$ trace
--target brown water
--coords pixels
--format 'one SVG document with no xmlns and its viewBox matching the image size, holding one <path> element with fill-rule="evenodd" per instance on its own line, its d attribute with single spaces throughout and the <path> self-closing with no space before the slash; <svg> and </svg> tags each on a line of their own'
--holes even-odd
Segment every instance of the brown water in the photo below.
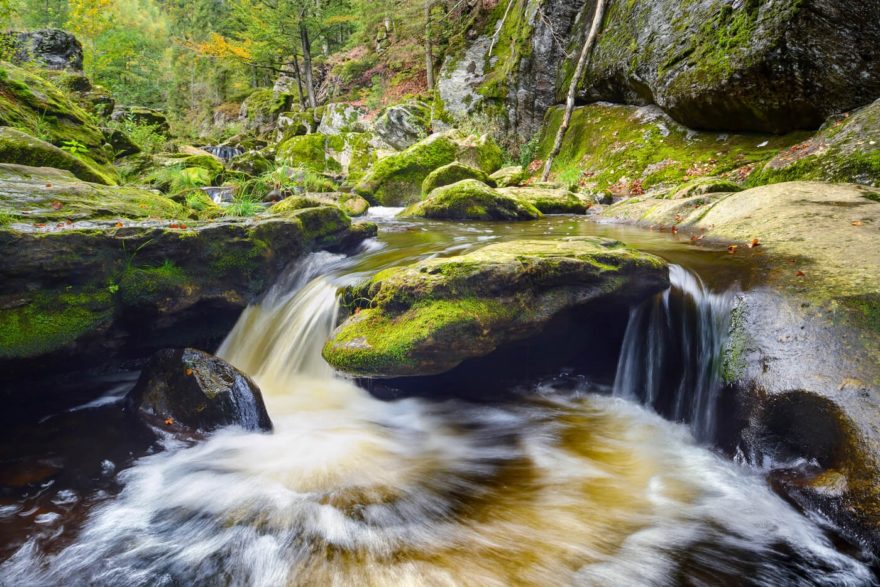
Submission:
<svg viewBox="0 0 880 587">
<path fill-rule="evenodd" d="M 160 451 L 131 461 L 137 451 L 73 450 L 94 468 L 93 483 L 54 479 L 32 496 L 11 498 L 0 510 L 0 524 L 15 545 L 0 568 L 0 583 L 12 585 L 719 585 L 869 585 L 876 579 L 862 562 L 836 549 L 822 527 L 798 513 L 768 488 L 763 472 L 735 463 L 695 441 L 689 426 L 669 422 L 635 402 L 611 396 L 611 385 L 567 370 L 510 387 L 507 401 L 490 403 L 440 398 L 381 401 L 351 381 L 335 375 L 319 355 L 336 319 L 336 288 L 382 268 L 431 256 L 451 256 L 497 240 L 585 235 L 609 236 L 655 253 L 700 274 L 715 291 L 751 285 L 761 260 L 694 247 L 667 234 L 596 224 L 580 218 L 552 217 L 515 225 L 383 221 L 381 237 L 353 259 L 320 253 L 309 258 L 270 291 L 261 304 L 248 308 L 218 353 L 258 380 L 276 429 L 269 435 L 228 428 L 195 445 L 165 438 Z M 82 418 L 112 414 L 117 405 L 75 411 Z M 62 470 L 85 466 L 72 455 L 57 462 Z M 70 412 L 53 420 L 70 422 Z"/>
</svg>

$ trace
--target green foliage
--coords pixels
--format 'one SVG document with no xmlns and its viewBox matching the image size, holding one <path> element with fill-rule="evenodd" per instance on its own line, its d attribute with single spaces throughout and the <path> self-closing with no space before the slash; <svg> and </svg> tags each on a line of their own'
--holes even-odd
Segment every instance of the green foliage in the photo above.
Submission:
<svg viewBox="0 0 880 587">
<path fill-rule="evenodd" d="M 158 125 L 153 125 L 145 123 L 140 123 L 130 118 L 124 118 L 118 121 L 111 121 L 110 126 L 124 132 L 134 144 L 140 148 L 143 153 L 157 153 L 163 151 L 167 145 L 168 139 L 159 130 Z"/>
<path fill-rule="evenodd" d="M 263 204 L 257 199 L 247 196 L 238 196 L 224 211 L 224 215 L 238 217 L 250 217 L 255 216 L 265 210 Z"/>
<path fill-rule="evenodd" d="M 70 139 L 63 142 L 60 148 L 65 151 L 74 155 L 84 154 L 88 153 L 89 150 L 87 146 L 74 139 Z"/>
<path fill-rule="evenodd" d="M 533 136 L 528 142 L 521 146 L 520 150 L 519 163 L 523 168 L 527 168 L 533 160 L 534 161 L 537 155 L 541 140 L 540 132 Z"/>
</svg>

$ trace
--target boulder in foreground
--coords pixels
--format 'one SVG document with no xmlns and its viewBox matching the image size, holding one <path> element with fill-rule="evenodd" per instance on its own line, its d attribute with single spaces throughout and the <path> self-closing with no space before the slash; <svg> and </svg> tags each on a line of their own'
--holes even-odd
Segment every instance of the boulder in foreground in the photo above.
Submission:
<svg viewBox="0 0 880 587">
<path fill-rule="evenodd" d="M 266 410 L 260 390 L 251 379 L 223 360 L 202 351 L 188 348 L 184 349 L 166 349 L 158 352 L 149 360 L 136 385 L 127 398 L 128 405 L 153 425 L 178 426 L 205 431 L 209 431 L 226 426 L 236 425 L 249 430 L 272 430 L 272 423 Z"/>
<path fill-rule="evenodd" d="M 522 240 L 490 245 L 459 257 L 427 260 L 410 266 L 389 269 L 358 285 L 345 288 L 341 297 L 350 314 L 323 349 L 324 358 L 334 367 L 349 374 L 372 377 L 399 377 L 440 374 L 453 368 L 466 359 L 485 356 L 502 345 L 531 337 L 560 312 L 611 297 L 618 301 L 637 302 L 669 286 L 666 262 L 629 248 L 616 241 L 586 236 L 549 241 Z"/>
</svg>

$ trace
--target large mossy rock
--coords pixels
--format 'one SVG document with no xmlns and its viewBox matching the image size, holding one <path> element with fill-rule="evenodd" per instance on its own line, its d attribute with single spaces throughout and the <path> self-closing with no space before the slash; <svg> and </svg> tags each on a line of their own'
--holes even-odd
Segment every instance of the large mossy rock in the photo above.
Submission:
<svg viewBox="0 0 880 587">
<path fill-rule="evenodd" d="M 296 167 L 303 167 L 319 173 L 327 172 L 345 175 L 352 181 L 357 181 L 375 160 L 370 144 L 371 135 L 367 133 L 343 133 L 331 135 L 313 133 L 288 138 L 278 145 L 275 156 L 277 161 Z"/>
<path fill-rule="evenodd" d="M 438 168 L 456 161 L 475 167 L 488 174 L 494 172 L 501 166 L 503 157 L 499 146 L 489 137 L 465 136 L 455 131 L 433 134 L 402 151 L 378 160 L 355 187 L 355 191 L 376 203 L 386 206 L 397 206 L 417 202 L 421 197 L 421 185 L 431 172 Z"/>
<path fill-rule="evenodd" d="M 43 29 L 31 31 L 6 33 L 0 37 L 1 41 L 12 45 L 14 61 L 20 64 L 27 64 L 52 70 L 70 70 L 79 72 L 83 71 L 83 51 L 82 46 L 75 36 L 65 31 L 57 29 Z"/>
<path fill-rule="evenodd" d="M 102 148 L 105 142 L 104 135 L 90 114 L 72 100 L 70 94 L 57 87 L 49 81 L 33 72 L 0 61 L 0 126 L 10 126 L 60 147 L 67 141 L 75 141 L 88 148 L 88 156 L 100 163 L 107 163 L 112 157 L 112 153 L 106 153 Z"/>
<path fill-rule="evenodd" d="M 261 134 L 268 133 L 275 130 L 280 113 L 289 111 L 294 98 L 289 94 L 281 92 L 276 92 L 272 89 L 257 89 L 241 103 L 239 119 L 244 123 L 247 130 Z"/>
<path fill-rule="evenodd" d="M 247 430 L 272 430 L 272 425 L 259 388 L 250 378 L 220 358 L 192 348 L 179 349 L 165 349 L 152 356 L 144 368 L 138 381 L 126 399 L 129 409 L 139 414 L 152 424 L 176 430 L 181 427 L 194 430 L 210 431 L 227 426 L 239 426 Z"/>
<path fill-rule="evenodd" d="M 99 165 L 84 155 L 74 155 L 51 144 L 9 127 L 0 127 L 0 163 L 16 164 L 34 167 L 47 167 L 69 171 L 81 180 L 108 185 L 112 185 L 116 183 L 114 174 L 109 170 Z"/>
<path fill-rule="evenodd" d="M 378 138 L 393 149 L 402 150 L 412 145 L 431 134 L 431 125 L 432 111 L 431 106 L 423 102 L 413 101 L 388 107 L 379 115 L 373 125 L 373 131 Z"/>
<path fill-rule="evenodd" d="M 333 205 L 282 214 L 204 222 L 185 219 L 190 210 L 157 193 L 131 188 L 108 187 L 82 182 L 63 171 L 0 165 L 0 254 L 9 259 L 0 266 L 0 370 L 4 377 L 20 378 L 112 363 L 126 357 L 143 357 L 163 347 L 215 343 L 228 332 L 241 310 L 267 288 L 291 261 L 316 248 L 344 249 L 375 233 L 375 226 L 352 228 L 348 217 Z M 32 371 L 36 364 L 52 367 Z"/>
<path fill-rule="evenodd" d="M 453 184 L 440 187 L 432 191 L 426 199 L 408 207 L 401 213 L 401 217 L 419 217 L 435 219 L 460 220 L 503 221 L 533 220 L 541 217 L 541 212 L 529 203 L 502 193 L 475 179 L 466 179 Z"/>
<path fill-rule="evenodd" d="M 587 203 L 576 194 L 566 189 L 560 189 L 533 187 L 509 187 L 496 190 L 501 194 L 514 198 L 531 205 L 544 214 L 585 214 L 588 208 Z"/>
<path fill-rule="evenodd" d="M 581 87 L 581 98 L 636 103 L 656 103 L 676 120 L 692 128 L 782 133 L 797 129 L 817 129 L 829 115 L 859 107 L 880 95 L 880 4 L 879 0 L 777 0 L 772 2 L 715 0 L 684 2 L 677 0 L 616 0 L 609 3 L 603 27 Z M 592 19 L 586 17 L 575 30 L 581 33 Z M 564 95 L 565 87 L 560 87 L 556 97 Z"/>
<path fill-rule="evenodd" d="M 498 187 L 516 187 L 521 185 L 529 177 L 528 173 L 521 165 L 504 167 L 491 174 L 490 178 L 495 182 Z"/>
<path fill-rule="evenodd" d="M 372 377 L 396 377 L 438 374 L 452 369 L 466 359 L 485 356 L 502 345 L 531 337 L 560 312 L 607 298 L 637 302 L 668 286 L 667 267 L 663 260 L 628 248 L 618 242 L 601 238 L 577 237 L 548 241 L 515 241 L 491 245 L 459 257 L 427 260 L 411 266 L 388 269 L 361 284 L 345 288 L 342 293 L 343 304 L 350 314 L 324 347 L 323 356 L 333 367 L 349 374 Z"/>
<path fill-rule="evenodd" d="M 477 168 L 457 162 L 454 162 L 436 169 L 429 174 L 422 183 L 422 195 L 426 196 L 432 192 L 435 188 L 453 184 L 466 179 L 473 179 L 478 181 L 491 187 L 495 187 L 495 182 L 484 172 Z"/>
<path fill-rule="evenodd" d="M 719 134 L 695 132 L 678 124 L 656 107 L 639 107 L 604 104 L 593 104 L 575 109 L 559 155 L 554 162 L 553 171 L 555 176 L 573 169 L 579 173 L 585 187 L 598 191 L 611 191 L 620 195 L 639 194 L 650 189 L 675 186 L 696 177 L 731 173 L 741 180 L 747 178 L 756 166 L 776 156 L 780 151 L 804 140 L 808 133 L 794 133 L 783 136 L 747 134 Z M 541 137 L 537 158 L 544 159 L 551 150 L 564 109 L 557 107 L 548 112 L 547 125 Z"/>
<path fill-rule="evenodd" d="M 316 132 L 326 135 L 337 135 L 345 133 L 361 133 L 367 131 L 367 125 L 365 121 L 366 111 L 359 107 L 343 103 L 332 103 L 327 105 L 323 109 L 323 114 L 319 125 Z"/>
<path fill-rule="evenodd" d="M 749 179 L 749 183 L 753 185 L 799 180 L 811 180 L 852 183 L 880 187 L 880 99 L 868 106 L 843 117 L 832 118 L 815 136 L 780 153 Z"/>
</svg>

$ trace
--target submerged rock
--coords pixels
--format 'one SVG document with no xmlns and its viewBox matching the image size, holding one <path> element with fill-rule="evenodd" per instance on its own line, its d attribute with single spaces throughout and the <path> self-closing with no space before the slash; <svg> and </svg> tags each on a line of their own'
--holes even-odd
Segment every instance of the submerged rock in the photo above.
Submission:
<svg viewBox="0 0 880 587">
<path fill-rule="evenodd" d="M 457 162 L 453 162 L 432 171 L 425 179 L 422 184 L 422 195 L 426 196 L 432 192 L 435 188 L 453 184 L 466 179 L 473 179 L 478 181 L 491 187 L 495 187 L 495 182 L 483 171 L 474 167 Z"/>
<path fill-rule="evenodd" d="M 220 358 L 195 349 L 164 349 L 155 354 L 145 366 L 137 383 L 127 397 L 128 406 L 156 426 L 179 427 L 208 431 L 222 427 L 236 425 L 248 430 L 272 430 L 272 425 L 259 388 L 251 379 Z"/>
<path fill-rule="evenodd" d="M 666 263 L 659 258 L 630 249 L 618 242 L 602 238 L 577 237 L 550 241 L 516 241 L 491 245 L 458 257 L 426 260 L 413 265 L 385 270 L 366 282 L 343 289 L 342 301 L 349 314 L 324 347 L 323 356 L 335 368 L 354 375 L 374 377 L 396 377 L 437 374 L 452 369 L 466 359 L 485 356 L 502 345 L 530 337 L 561 312 L 606 298 L 635 303 L 669 286 Z"/>
<path fill-rule="evenodd" d="M 509 196 L 532 205 L 543 214 L 585 214 L 589 206 L 578 195 L 565 189 L 560 189 L 533 187 L 512 187 L 510 188 L 501 188 L 497 190 L 500 194 Z"/>
<path fill-rule="evenodd" d="M 410 206 L 401 213 L 401 217 L 418 217 L 454 220 L 475 220 L 498 221 L 533 220 L 541 217 L 541 213 L 532 204 L 502 193 L 475 179 L 466 179 L 453 184 L 434 189 L 426 199 Z"/>
</svg>

